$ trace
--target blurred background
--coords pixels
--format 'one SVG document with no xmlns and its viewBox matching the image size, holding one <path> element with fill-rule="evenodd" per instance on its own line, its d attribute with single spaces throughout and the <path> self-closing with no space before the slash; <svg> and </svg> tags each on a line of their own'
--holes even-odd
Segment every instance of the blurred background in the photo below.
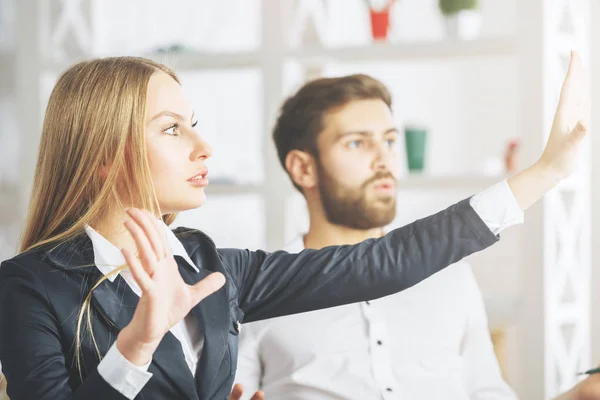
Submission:
<svg viewBox="0 0 600 400">
<path fill-rule="evenodd" d="M 436 0 L 383 0 L 126 0 L 0 0 L 0 260 L 14 256 L 27 207 L 46 100 L 59 73 L 78 60 L 103 55 L 143 55 L 167 64 L 178 73 L 199 119 L 198 129 L 215 150 L 208 164 L 212 174 L 205 207 L 180 214 L 175 224 L 203 229 L 222 247 L 277 250 L 306 230 L 307 218 L 302 196 L 295 192 L 276 159 L 270 130 L 281 102 L 307 79 L 363 72 L 382 80 L 393 93 L 395 119 L 400 131 L 416 125 L 427 132 L 424 169 L 409 171 L 407 160 L 415 150 L 399 143 L 403 155 L 397 218 L 391 227 L 400 226 L 466 197 L 529 165 L 541 153 L 572 47 L 580 51 L 591 74 L 594 99 L 600 95 L 600 51 L 600 29 L 589 22 L 600 18 L 599 0 L 481 0 L 464 14 L 444 16 Z M 509 229 L 498 245 L 470 259 L 484 295 L 495 346 L 506 378 L 523 399 L 545 399 L 575 381 L 575 373 L 600 363 L 600 322 L 593 318 L 600 302 L 594 290 L 600 282 L 595 254 L 600 216 L 594 205 L 600 198 L 593 184 L 600 164 L 592 155 L 600 151 L 591 139 L 578 173 L 527 214 L 525 226 Z"/>
</svg>

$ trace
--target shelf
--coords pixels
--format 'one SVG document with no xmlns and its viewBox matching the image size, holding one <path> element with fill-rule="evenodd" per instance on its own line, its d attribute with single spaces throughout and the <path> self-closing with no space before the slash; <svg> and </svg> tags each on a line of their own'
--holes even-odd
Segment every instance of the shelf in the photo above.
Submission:
<svg viewBox="0 0 600 400">
<path fill-rule="evenodd" d="M 263 192 L 263 186 L 256 184 L 246 184 L 224 183 L 209 183 L 205 190 L 207 195 L 230 195 L 253 194 L 259 194 Z"/>
<path fill-rule="evenodd" d="M 121 54 L 117 53 L 96 55 L 91 55 L 87 57 L 55 62 L 49 61 L 44 64 L 44 69 L 52 71 L 60 72 L 68 68 L 79 61 L 95 57 L 128 56 L 138 56 L 148 58 L 164 64 L 172 68 L 177 72 L 208 69 L 247 68 L 253 68 L 260 67 L 261 63 L 261 53 L 257 52 L 225 53 L 185 51 L 179 52 L 129 54 Z"/>
<path fill-rule="evenodd" d="M 474 189 L 483 189 L 489 186 L 491 186 L 503 180 L 505 178 L 501 176 L 490 177 L 475 175 L 440 176 L 439 177 L 435 177 L 423 175 L 410 175 L 406 177 L 401 177 L 398 181 L 398 186 L 399 190 L 408 189 L 427 189 L 431 190 L 459 188 Z"/>
<path fill-rule="evenodd" d="M 492 38 L 469 41 L 452 40 L 399 43 L 376 43 L 365 45 L 345 47 L 332 47 L 312 46 L 286 51 L 286 56 L 307 65 L 321 65 L 332 62 L 351 62 L 419 60 L 444 59 L 490 56 L 504 56 L 516 54 L 517 46 L 513 40 L 500 38 Z M 234 53 L 222 53 L 197 51 L 184 51 L 180 52 L 148 53 L 140 55 L 166 64 L 178 71 L 184 71 L 208 69 L 239 68 L 261 67 L 262 53 L 257 51 Z M 46 63 L 45 69 L 56 71 L 62 71 L 79 60 L 67 61 Z M 101 54 L 100 57 L 125 55 L 125 54 Z"/>
<path fill-rule="evenodd" d="M 261 55 L 257 52 L 232 53 L 186 52 L 179 53 L 161 53 L 147 54 L 145 57 L 151 58 L 172 67 L 176 72 L 189 70 L 212 69 L 235 68 L 255 68 L 261 66 Z"/>
<path fill-rule="evenodd" d="M 386 61 L 448 59 L 471 57 L 516 55 L 517 47 L 515 41 L 508 39 L 494 38 L 469 41 L 449 40 L 406 43 L 375 43 L 370 45 L 334 48 L 314 47 L 308 47 L 288 52 L 288 57 L 294 58 L 307 65 L 323 64 L 330 62 L 353 62 Z"/>
</svg>

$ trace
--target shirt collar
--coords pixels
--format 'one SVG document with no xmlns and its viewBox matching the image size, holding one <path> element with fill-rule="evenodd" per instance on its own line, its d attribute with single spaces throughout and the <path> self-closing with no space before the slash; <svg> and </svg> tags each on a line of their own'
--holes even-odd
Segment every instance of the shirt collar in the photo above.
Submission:
<svg viewBox="0 0 600 400">
<path fill-rule="evenodd" d="M 285 250 L 290 253 L 299 253 L 303 250 L 305 249 L 304 240 L 304 235 L 299 235 L 292 241 L 285 246 Z"/>
<path fill-rule="evenodd" d="M 285 251 L 289 252 L 290 253 L 298 253 L 305 249 L 304 238 L 305 234 L 303 234 L 298 236 L 292 241 L 285 246 Z M 383 228 L 383 235 L 388 234 L 389 230 L 385 228 Z"/>
<path fill-rule="evenodd" d="M 85 231 L 92 242 L 94 254 L 94 262 L 97 267 L 112 283 L 118 274 L 107 275 L 113 270 L 125 264 L 125 259 L 120 250 L 90 226 L 86 226 Z M 200 271 L 190 258 L 182 244 L 168 226 L 161 221 L 161 223 L 165 230 L 167 242 L 173 254 L 182 257 L 196 272 Z"/>
</svg>

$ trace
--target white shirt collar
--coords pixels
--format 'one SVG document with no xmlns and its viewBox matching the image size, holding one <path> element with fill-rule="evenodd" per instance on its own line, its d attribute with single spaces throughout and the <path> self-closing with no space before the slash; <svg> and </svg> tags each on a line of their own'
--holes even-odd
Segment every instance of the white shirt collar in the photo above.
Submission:
<svg viewBox="0 0 600 400">
<path fill-rule="evenodd" d="M 302 235 L 297 236 L 294 240 L 287 244 L 284 249 L 288 252 L 291 253 L 299 253 L 303 250 L 305 249 L 304 238 L 306 234 L 302 234 Z M 388 230 L 384 228 L 383 233 L 383 234 L 387 234 Z"/>
<path fill-rule="evenodd" d="M 98 269 L 106 276 L 115 269 L 125 264 L 125 260 L 120 250 L 90 226 L 86 226 L 85 230 L 93 245 L 94 255 L 94 262 Z M 164 222 L 160 221 L 164 227 L 168 244 L 173 254 L 182 257 L 196 272 L 200 272 L 198 268 L 189 257 L 183 245 L 175 235 Z M 107 277 L 112 283 L 118 274 L 114 274 Z"/>
<path fill-rule="evenodd" d="M 299 235 L 292 241 L 285 246 L 285 250 L 290 253 L 299 253 L 303 250 L 305 249 L 304 239 L 304 235 Z"/>
</svg>

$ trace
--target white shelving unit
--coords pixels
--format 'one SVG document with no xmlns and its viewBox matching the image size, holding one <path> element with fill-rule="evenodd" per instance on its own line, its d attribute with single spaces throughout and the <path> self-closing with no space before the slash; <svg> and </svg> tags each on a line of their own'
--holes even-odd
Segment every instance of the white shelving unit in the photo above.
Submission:
<svg viewBox="0 0 600 400">
<path fill-rule="evenodd" d="M 286 56 L 299 60 L 302 64 L 315 65 L 322 65 L 333 61 L 338 62 L 377 61 L 415 61 L 452 59 L 468 57 L 503 56 L 514 56 L 517 52 L 517 45 L 515 40 L 500 38 L 484 38 L 471 41 L 463 41 L 446 39 L 441 41 L 426 41 L 410 43 L 375 43 L 365 46 L 334 47 L 330 48 L 319 46 L 310 46 L 297 50 L 289 50 Z"/>
</svg>

